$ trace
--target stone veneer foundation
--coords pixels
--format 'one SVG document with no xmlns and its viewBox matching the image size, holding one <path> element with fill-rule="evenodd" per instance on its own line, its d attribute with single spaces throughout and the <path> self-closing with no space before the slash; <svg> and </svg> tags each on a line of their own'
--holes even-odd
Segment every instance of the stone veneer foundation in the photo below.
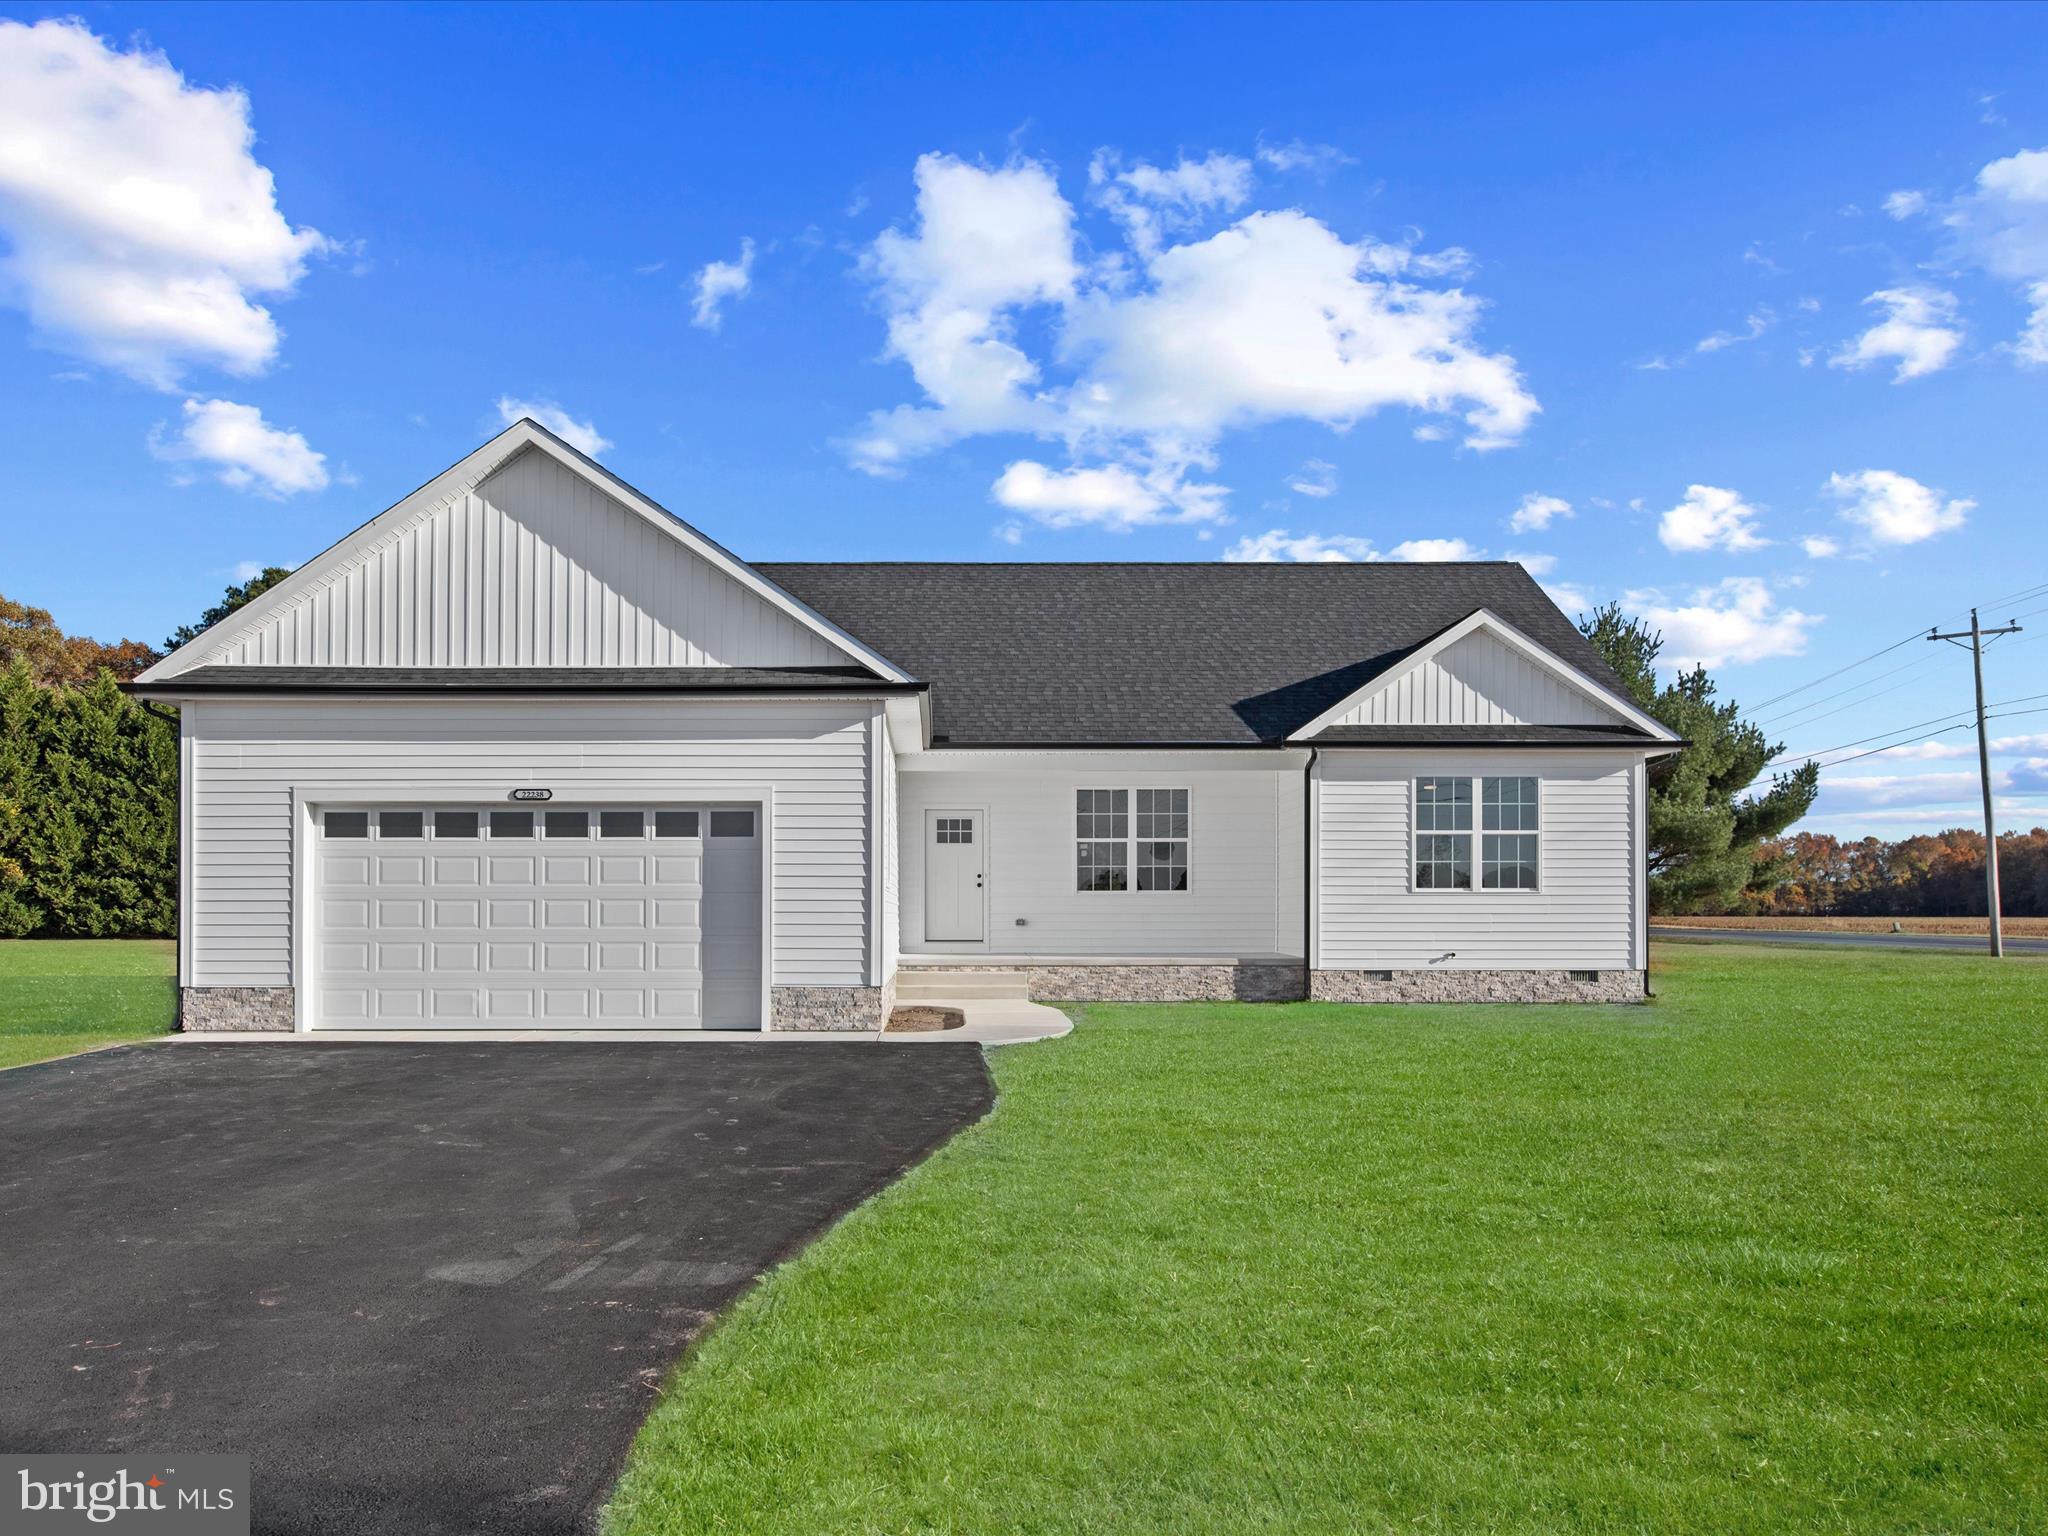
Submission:
<svg viewBox="0 0 2048 1536">
<path fill-rule="evenodd" d="M 227 987 L 186 987 L 181 990 L 179 1020 L 181 1030 L 188 1032 L 229 1032 L 288 1031 L 293 1029 L 294 990 L 290 987 L 231 986 Z"/>
<path fill-rule="evenodd" d="M 1296 1001 L 1306 996 L 1305 967 L 1300 962 L 1220 961 L 1140 964 L 1092 963 L 952 965 L 918 968 L 920 973 L 997 973 L 1024 978 L 1032 1001 L 1172 1002 L 1189 1001 Z"/>
<path fill-rule="evenodd" d="M 1645 1000 L 1644 973 L 1638 969 L 1600 970 L 1595 981 L 1574 980 L 1565 970 L 1484 971 L 1480 970 L 1406 970 L 1389 972 L 1316 970 L 1309 979 L 1312 1000 L 1351 1003 L 1639 1003 Z"/>
<path fill-rule="evenodd" d="M 895 981 L 893 976 L 880 987 L 812 986 L 775 985 L 771 988 L 772 1028 L 777 1031 L 807 1032 L 880 1030 L 894 1009 Z"/>
</svg>

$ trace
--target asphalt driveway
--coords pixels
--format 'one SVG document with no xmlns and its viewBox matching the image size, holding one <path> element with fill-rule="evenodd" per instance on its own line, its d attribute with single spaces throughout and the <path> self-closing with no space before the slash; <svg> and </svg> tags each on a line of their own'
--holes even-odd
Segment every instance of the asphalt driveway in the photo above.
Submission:
<svg viewBox="0 0 2048 1536">
<path fill-rule="evenodd" d="M 656 1391 L 685 1345 L 746 1284 L 989 1109 L 993 1090 L 974 1045 L 775 1044 L 164 1044 L 123 1048 L 0 1074 L 0 1441 L 7 1451 L 249 1452 L 255 1529 L 263 1532 L 531 1533 L 587 1530 Z"/>
</svg>

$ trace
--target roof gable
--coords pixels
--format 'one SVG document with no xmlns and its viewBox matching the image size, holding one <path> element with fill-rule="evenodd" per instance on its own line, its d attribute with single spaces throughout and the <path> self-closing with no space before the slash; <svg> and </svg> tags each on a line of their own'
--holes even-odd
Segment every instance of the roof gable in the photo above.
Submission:
<svg viewBox="0 0 2048 1536">
<path fill-rule="evenodd" d="M 1372 727 L 1599 727 L 1646 732 L 1665 740 L 1671 733 L 1624 698 L 1550 652 L 1483 607 L 1416 649 L 1408 657 L 1291 733 L 1299 741 L 1318 737 L 1325 731 Z"/>
<path fill-rule="evenodd" d="M 538 667 L 799 668 L 862 666 L 896 682 L 907 676 L 712 542 L 531 422 L 522 421 L 143 674 L 142 683 L 161 682 L 199 666 L 454 668 Z"/>
</svg>

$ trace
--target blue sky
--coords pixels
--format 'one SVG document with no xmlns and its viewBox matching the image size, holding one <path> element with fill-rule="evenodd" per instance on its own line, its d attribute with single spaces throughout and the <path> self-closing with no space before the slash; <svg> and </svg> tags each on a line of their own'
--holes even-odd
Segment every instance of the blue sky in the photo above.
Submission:
<svg viewBox="0 0 2048 1536">
<path fill-rule="evenodd" d="M 1917 641 L 1815 682 L 1977 602 L 2031 627 L 1987 656 L 2006 820 L 2048 822 L 2048 712 L 2048 559 L 2048 10 L 2036 8 L 658 8 L 1 6 L 0 43 L 0 394 L 10 432 L 0 463 L 1 592 L 51 608 L 69 630 L 157 640 L 251 565 L 300 562 L 531 407 L 593 444 L 606 464 L 741 553 L 763 558 L 1106 559 L 1524 557 L 1569 608 L 1617 598 L 1663 625 L 1673 654 L 1699 656 L 1794 749 L 1898 745 L 1830 770 L 1812 827 L 1893 835 L 1976 819 L 1969 733 L 1898 735 L 1968 703 L 1967 657 Z"/>
</svg>

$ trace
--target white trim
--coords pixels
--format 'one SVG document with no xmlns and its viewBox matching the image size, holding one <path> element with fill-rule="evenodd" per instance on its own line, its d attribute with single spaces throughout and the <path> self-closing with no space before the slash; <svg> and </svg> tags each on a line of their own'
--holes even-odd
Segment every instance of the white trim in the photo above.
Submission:
<svg viewBox="0 0 2048 1536">
<path fill-rule="evenodd" d="M 189 915 L 193 910 L 195 865 L 193 839 L 194 795 L 192 713 L 189 707 L 179 709 L 178 776 L 178 895 L 177 952 L 178 983 L 181 989 L 192 986 L 193 965 Z"/>
<path fill-rule="evenodd" d="M 1481 607 L 1425 644 L 1400 663 L 1371 680 L 1289 735 L 1289 741 L 1306 741 L 1338 721 L 1358 703 L 1386 689 L 1397 680 L 1471 634 L 1484 629 L 1534 664 L 1661 741 L 1677 741 L 1676 734 L 1647 714 L 1542 647 L 1489 610 Z"/>
<path fill-rule="evenodd" d="M 374 809 L 387 805 L 508 804 L 509 783 L 502 782 L 423 785 L 309 783 L 292 785 L 292 901 L 289 915 L 294 1032 L 311 1033 L 316 1028 L 309 977 L 317 973 L 313 951 L 318 929 L 311 905 L 317 889 L 311 875 L 320 840 L 313 819 L 315 808 L 331 801 Z M 657 805 L 669 800 L 686 805 L 751 805 L 758 808 L 761 869 L 761 1033 L 773 1030 L 772 996 L 774 965 L 774 786 L 763 784 L 691 784 L 686 793 L 666 797 L 646 790 L 611 787 L 579 788 L 558 795 L 561 800 L 600 805 L 608 803 Z"/>
<path fill-rule="evenodd" d="M 1308 774 L 1305 874 L 1308 884 L 1308 932 L 1303 936 L 1307 968 L 1311 973 L 1320 966 L 1321 906 L 1320 871 L 1322 843 L 1322 759 L 1319 754 L 1312 758 Z"/>
<path fill-rule="evenodd" d="M 757 572 L 741 560 L 530 419 L 522 418 L 424 485 L 299 567 L 292 575 L 147 669 L 135 681 L 158 684 L 213 659 L 236 640 L 261 626 L 346 569 L 351 561 L 402 525 L 431 513 L 442 503 L 475 486 L 523 450 L 541 450 L 745 588 L 884 677 L 895 682 L 911 682 L 908 674 Z"/>
<path fill-rule="evenodd" d="M 1634 970 L 1643 971 L 1647 968 L 1647 842 L 1646 836 L 1647 762 L 1637 762 L 1630 771 L 1631 835 L 1630 881 L 1632 888 L 1631 952 Z"/>
<path fill-rule="evenodd" d="M 879 709 L 865 720 L 868 787 L 864 804 L 868 887 L 866 985 L 880 987 L 883 983 L 883 958 L 882 927 L 884 895 L 884 828 L 882 818 L 884 785 L 882 775 L 890 769 L 884 740 L 885 722 Z"/>
<path fill-rule="evenodd" d="M 1539 773 L 1461 771 L 1409 774 L 1406 783 L 1408 814 L 1408 894 L 1428 899 L 1441 897 L 1464 898 L 1476 895 L 1518 897 L 1543 895 L 1548 864 L 1544 829 L 1545 777 Z M 1470 802 L 1474 824 L 1466 831 L 1433 831 L 1425 835 L 1417 824 L 1419 801 L 1417 779 L 1467 779 L 1473 786 Z M 1473 883 L 1465 888 L 1437 886 L 1423 888 L 1416 882 L 1417 853 L 1416 842 L 1423 836 L 1463 836 L 1470 840 L 1470 869 Z M 1484 885 L 1484 837 L 1534 835 L 1538 841 L 1536 886 L 1488 887 Z M 1536 785 L 1537 826 L 1533 829 L 1484 829 L 1484 781 L 1488 779 L 1532 779 Z"/>
<path fill-rule="evenodd" d="M 1139 896 L 1155 898 L 1186 895 L 1195 888 L 1194 835 L 1194 797 L 1191 784 L 1128 781 L 1075 784 L 1074 791 L 1124 791 L 1129 797 L 1127 805 L 1127 832 L 1124 838 L 1082 837 L 1076 829 L 1068 838 L 1077 855 L 1080 843 L 1124 842 L 1126 852 L 1126 886 L 1121 890 L 1084 889 L 1075 884 L 1071 894 L 1092 898 Z M 1141 837 L 1137 831 L 1137 795 L 1140 790 L 1180 792 L 1188 796 L 1188 834 L 1182 837 Z M 1147 892 L 1138 885 L 1138 845 L 1142 842 L 1180 842 L 1186 845 L 1184 860 L 1188 884 L 1183 889 L 1155 888 Z M 1070 863 L 1070 877 L 1078 880 L 1078 857 Z M 1078 806 L 1069 813 L 1078 816 Z"/>
</svg>

